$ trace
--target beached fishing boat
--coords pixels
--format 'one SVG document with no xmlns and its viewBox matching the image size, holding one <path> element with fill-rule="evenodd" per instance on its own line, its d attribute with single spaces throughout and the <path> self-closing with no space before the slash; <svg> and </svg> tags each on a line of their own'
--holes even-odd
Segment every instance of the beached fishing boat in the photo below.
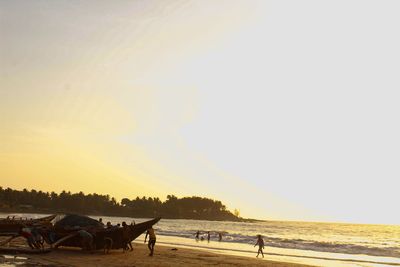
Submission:
<svg viewBox="0 0 400 267">
<path fill-rule="evenodd" d="M 32 218 L 25 218 L 21 217 L 17 218 L 14 217 L 0 218 L 0 225 L 4 224 L 8 224 L 13 223 L 19 224 L 23 223 L 27 225 L 30 225 L 38 223 L 48 223 L 52 221 L 57 215 L 58 214 L 53 214 L 55 215 L 51 215 L 39 218 L 34 219 Z"/>
<path fill-rule="evenodd" d="M 94 249 L 103 249 L 106 245 L 111 249 L 117 249 L 124 248 L 125 244 L 123 237 L 123 233 L 124 229 L 120 227 L 105 228 L 103 224 L 87 216 L 73 215 L 66 215 L 64 218 L 55 223 L 53 228 L 42 232 L 42 235 L 47 243 L 55 247 L 63 246 L 70 247 L 82 247 L 82 239 L 79 235 L 78 230 L 85 229 L 93 235 L 93 241 Z M 129 240 L 134 240 L 148 229 L 158 222 L 162 218 L 157 218 L 133 225 L 127 225 L 130 229 L 129 234 Z"/>
<path fill-rule="evenodd" d="M 36 227 L 51 226 L 52 219 L 53 221 L 57 215 L 55 214 L 35 219 L 19 218 L 6 218 L 0 219 L 0 236 L 8 236 L 17 235 L 23 227 Z"/>
</svg>

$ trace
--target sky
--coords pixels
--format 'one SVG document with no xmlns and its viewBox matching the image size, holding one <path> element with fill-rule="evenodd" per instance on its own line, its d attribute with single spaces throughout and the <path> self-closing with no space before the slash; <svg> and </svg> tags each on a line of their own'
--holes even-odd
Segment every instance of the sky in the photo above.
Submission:
<svg viewBox="0 0 400 267">
<path fill-rule="evenodd" d="M 196 195 L 221 200 L 230 210 L 239 209 L 242 216 L 261 219 L 400 224 L 400 214 L 394 209 L 399 202 L 400 120 L 400 70 L 399 1 L 207 1 L 18 1 L 1 0 L 0 5 L 0 179 L 2 187 L 109 194 L 116 197 L 157 196 L 164 200 L 169 193 L 180 197 Z"/>
</svg>

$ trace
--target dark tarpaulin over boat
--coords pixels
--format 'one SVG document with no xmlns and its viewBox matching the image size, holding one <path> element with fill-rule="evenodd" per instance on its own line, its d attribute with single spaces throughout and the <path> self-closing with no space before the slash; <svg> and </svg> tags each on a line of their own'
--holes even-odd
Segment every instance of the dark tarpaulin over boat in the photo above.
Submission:
<svg viewBox="0 0 400 267">
<path fill-rule="evenodd" d="M 55 228 L 76 227 L 76 226 L 83 227 L 104 227 L 104 225 L 98 221 L 87 216 L 78 215 L 72 214 L 68 214 L 54 224 Z"/>
</svg>

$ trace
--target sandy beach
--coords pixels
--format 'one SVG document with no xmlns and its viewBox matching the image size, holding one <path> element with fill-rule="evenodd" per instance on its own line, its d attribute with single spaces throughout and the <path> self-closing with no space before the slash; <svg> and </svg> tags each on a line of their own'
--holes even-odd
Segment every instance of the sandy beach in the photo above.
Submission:
<svg viewBox="0 0 400 267">
<path fill-rule="evenodd" d="M 122 250 L 113 250 L 108 254 L 104 255 L 100 250 L 92 253 L 84 252 L 79 249 L 60 248 L 49 253 L 31 255 L 18 254 L 18 256 L 29 258 L 25 262 L 29 264 L 48 266 L 141 266 L 219 266 L 258 266 L 291 267 L 296 267 L 307 266 L 298 264 L 270 261 L 266 259 L 262 259 L 225 255 L 190 249 L 177 248 L 161 245 L 156 246 L 155 256 L 151 257 L 148 256 L 148 250 L 146 244 L 134 243 L 134 251 L 123 253 Z M 24 244 L 24 240 L 20 238 L 12 241 L 11 246 L 20 246 Z M 7 262 L 12 262 L 12 259 Z"/>
</svg>

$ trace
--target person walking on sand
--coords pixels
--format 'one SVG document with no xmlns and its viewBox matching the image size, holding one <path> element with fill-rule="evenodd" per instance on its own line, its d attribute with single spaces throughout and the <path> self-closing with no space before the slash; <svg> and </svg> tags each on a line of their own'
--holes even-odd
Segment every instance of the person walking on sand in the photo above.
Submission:
<svg viewBox="0 0 400 267">
<path fill-rule="evenodd" d="M 144 243 L 146 243 L 147 237 L 148 236 L 149 236 L 148 247 L 150 251 L 150 252 L 149 256 L 153 256 L 154 252 L 154 248 L 156 241 L 156 236 L 153 228 L 150 226 L 151 227 L 147 230 L 145 238 Z"/>
<path fill-rule="evenodd" d="M 127 225 L 125 221 L 123 222 L 122 223 L 122 232 L 124 247 L 123 251 L 125 252 L 126 251 L 130 249 L 130 251 L 133 251 L 133 248 L 131 242 L 131 228 Z"/>
<path fill-rule="evenodd" d="M 207 234 L 207 241 L 210 242 L 210 231 L 208 231 Z"/>
<path fill-rule="evenodd" d="M 261 235 L 257 235 L 257 241 L 255 245 L 254 246 L 254 247 L 258 245 L 259 247 L 258 252 L 256 257 L 258 258 L 258 257 L 261 252 L 263 259 L 264 257 L 263 251 L 264 247 L 264 241 Z"/>
</svg>

